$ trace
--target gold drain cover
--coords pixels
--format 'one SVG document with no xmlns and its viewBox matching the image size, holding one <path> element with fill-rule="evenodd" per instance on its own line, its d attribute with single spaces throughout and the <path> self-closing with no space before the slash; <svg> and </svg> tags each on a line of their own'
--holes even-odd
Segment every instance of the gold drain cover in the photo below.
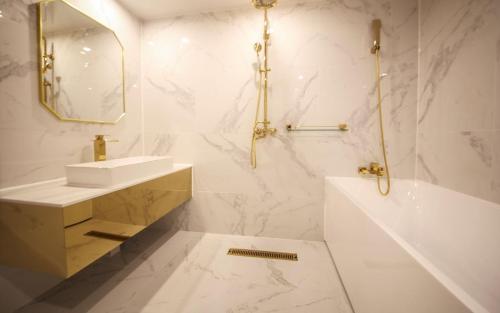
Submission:
<svg viewBox="0 0 500 313">
<path fill-rule="evenodd" d="M 298 261 L 298 257 L 296 253 L 281 252 L 271 251 L 256 250 L 252 249 L 246 249 L 230 248 L 227 253 L 229 255 L 238 256 L 253 257 L 260 258 L 273 259 L 293 261 Z"/>
</svg>

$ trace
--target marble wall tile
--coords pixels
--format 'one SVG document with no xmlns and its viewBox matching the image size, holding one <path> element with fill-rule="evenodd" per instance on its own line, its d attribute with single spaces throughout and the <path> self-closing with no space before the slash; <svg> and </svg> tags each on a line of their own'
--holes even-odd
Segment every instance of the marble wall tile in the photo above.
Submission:
<svg viewBox="0 0 500 313">
<path fill-rule="evenodd" d="M 262 12 L 248 9 L 183 16 L 145 23 L 143 31 L 143 55 L 145 139 L 145 153 L 173 155 L 177 161 L 194 163 L 195 198 L 186 208 L 188 219 L 186 229 L 191 230 L 321 240 L 324 175 L 357 176 L 357 166 L 382 159 L 375 93 L 375 58 L 370 52 L 370 24 L 373 18 L 382 18 L 383 25 L 382 71 L 388 75 L 382 81 L 383 103 L 389 157 L 395 177 L 413 177 L 415 161 L 418 11 L 416 1 L 387 1 L 369 0 L 352 5 L 336 1 L 314 1 L 303 3 L 284 3 L 269 12 L 272 31 L 270 54 L 270 115 L 273 126 L 278 128 L 278 135 L 258 142 L 258 169 L 250 168 L 250 143 L 257 89 L 256 60 L 253 44 L 260 40 L 262 28 Z M 286 133 L 286 123 L 312 125 L 334 124 L 347 121 L 352 130 L 347 133 Z M 270 226 L 262 227 L 265 219 Z"/>
<path fill-rule="evenodd" d="M 306 158 L 296 154 L 294 148 L 276 138 L 262 145 L 258 170 L 252 170 L 249 166 L 249 151 L 247 145 L 247 136 L 232 133 L 212 134 L 183 133 L 174 135 L 158 135 L 152 143 L 146 142 L 146 150 L 173 155 L 180 161 L 194 163 L 194 179 L 195 195 L 186 209 L 189 216 L 188 229 L 202 231 L 256 235 L 264 233 L 268 236 L 281 237 L 295 237 L 313 224 L 315 228 L 310 234 L 299 235 L 311 239 L 321 238 L 322 211 L 316 209 L 322 206 L 323 178 L 315 173 L 313 168 Z M 266 228 L 268 218 L 276 227 Z M 278 158 L 279 164 L 274 163 Z"/>
<path fill-rule="evenodd" d="M 396 176 L 409 178 L 414 176 L 415 172 L 416 138 L 416 127 L 415 122 L 417 114 L 418 60 L 418 1 L 391 1 L 393 35 L 391 39 L 392 57 L 392 63 L 389 71 L 391 83 L 391 104 L 385 118 L 385 126 L 388 130 L 388 149 L 392 156 L 392 171 Z"/>
<path fill-rule="evenodd" d="M 500 30 L 497 30 L 496 43 L 496 74 L 495 78 L 496 84 L 495 86 L 496 90 L 496 102 L 495 123 L 494 127 L 496 130 L 500 129 Z M 500 18 L 500 4 L 496 3 L 496 19 L 499 20 Z"/>
<path fill-rule="evenodd" d="M 499 87 L 499 54 L 498 39 L 500 34 L 499 1 L 439 1 L 423 0 L 421 4 L 421 44 L 419 84 L 420 99 L 418 107 L 418 153 L 417 178 L 418 178 L 488 200 L 498 202 L 498 191 L 494 186 L 500 173 L 495 163 L 495 148 L 500 139 L 498 135 Z"/>
<path fill-rule="evenodd" d="M 492 132 L 478 131 L 465 131 L 461 132 L 436 132 L 432 134 L 420 134 L 419 139 L 420 148 L 419 153 L 418 164 L 422 169 L 421 177 L 430 182 L 441 185 L 451 184 L 450 188 L 485 199 L 491 198 L 492 194 L 492 175 L 494 168 L 494 138 Z"/>
<path fill-rule="evenodd" d="M 500 203 L 500 130 L 496 130 L 492 133 L 493 145 L 493 168 L 492 166 L 493 174 L 493 178 L 491 182 L 491 193 L 493 197 L 492 201 Z"/>
<path fill-rule="evenodd" d="M 310 198 L 290 197 L 286 199 L 278 199 L 270 195 L 262 197 L 244 193 L 230 193 L 196 192 L 192 200 L 186 208 L 188 216 L 186 228 L 200 231 L 214 233 L 224 233 L 254 236 L 287 237 L 297 237 L 314 240 L 322 234 L 322 215 L 316 214 L 315 207 L 324 205 L 318 199 Z M 294 228 L 288 226 L 294 224 Z M 298 219 L 302 223 L 297 223 Z"/>
</svg>

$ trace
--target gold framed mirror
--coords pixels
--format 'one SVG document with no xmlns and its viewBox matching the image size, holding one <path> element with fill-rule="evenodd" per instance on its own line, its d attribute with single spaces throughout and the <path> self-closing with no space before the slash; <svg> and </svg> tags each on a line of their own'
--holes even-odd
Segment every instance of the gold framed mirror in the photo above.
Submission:
<svg viewBox="0 0 500 313">
<path fill-rule="evenodd" d="M 125 94 L 124 51 L 123 46 L 114 31 L 83 12 L 65 0 L 45 0 L 37 3 L 38 33 L 39 93 L 40 103 L 61 121 L 106 124 L 117 124 L 125 115 Z"/>
</svg>

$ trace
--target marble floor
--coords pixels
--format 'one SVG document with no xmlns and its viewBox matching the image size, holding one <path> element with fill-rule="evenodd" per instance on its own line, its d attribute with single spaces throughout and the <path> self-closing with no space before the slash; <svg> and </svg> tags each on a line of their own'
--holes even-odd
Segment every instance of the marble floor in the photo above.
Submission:
<svg viewBox="0 0 500 313">
<path fill-rule="evenodd" d="M 120 253 L 102 258 L 96 263 L 22 308 L 17 312 L 107 312 L 120 313 L 124 312 L 211 313 L 291 312 L 338 313 L 352 312 L 324 243 L 320 242 L 251 237 L 178 231 L 168 236 L 161 232 L 150 231 L 124 244 Z M 297 252 L 299 256 L 299 262 L 260 259 L 225 255 L 229 247 Z"/>
</svg>

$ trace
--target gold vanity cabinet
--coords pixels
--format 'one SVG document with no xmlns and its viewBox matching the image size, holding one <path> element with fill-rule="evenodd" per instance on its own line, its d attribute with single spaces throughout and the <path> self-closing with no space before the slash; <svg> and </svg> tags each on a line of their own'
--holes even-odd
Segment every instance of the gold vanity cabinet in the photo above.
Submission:
<svg viewBox="0 0 500 313">
<path fill-rule="evenodd" d="M 93 204 L 93 213 L 94 217 L 99 219 L 121 223 L 137 225 L 147 226 L 154 222 L 190 198 L 192 193 L 191 184 L 192 169 L 189 168 L 146 182 L 142 184 L 121 190 L 105 196 L 94 199 Z"/>
<path fill-rule="evenodd" d="M 130 187 L 112 192 L 65 207 L 45 206 L 1 201 L 0 206 L 0 263 L 7 266 L 18 267 L 40 272 L 50 273 L 63 278 L 70 277 L 117 247 L 130 238 L 192 197 L 192 168 L 187 167 L 154 179 L 137 184 Z"/>
</svg>

